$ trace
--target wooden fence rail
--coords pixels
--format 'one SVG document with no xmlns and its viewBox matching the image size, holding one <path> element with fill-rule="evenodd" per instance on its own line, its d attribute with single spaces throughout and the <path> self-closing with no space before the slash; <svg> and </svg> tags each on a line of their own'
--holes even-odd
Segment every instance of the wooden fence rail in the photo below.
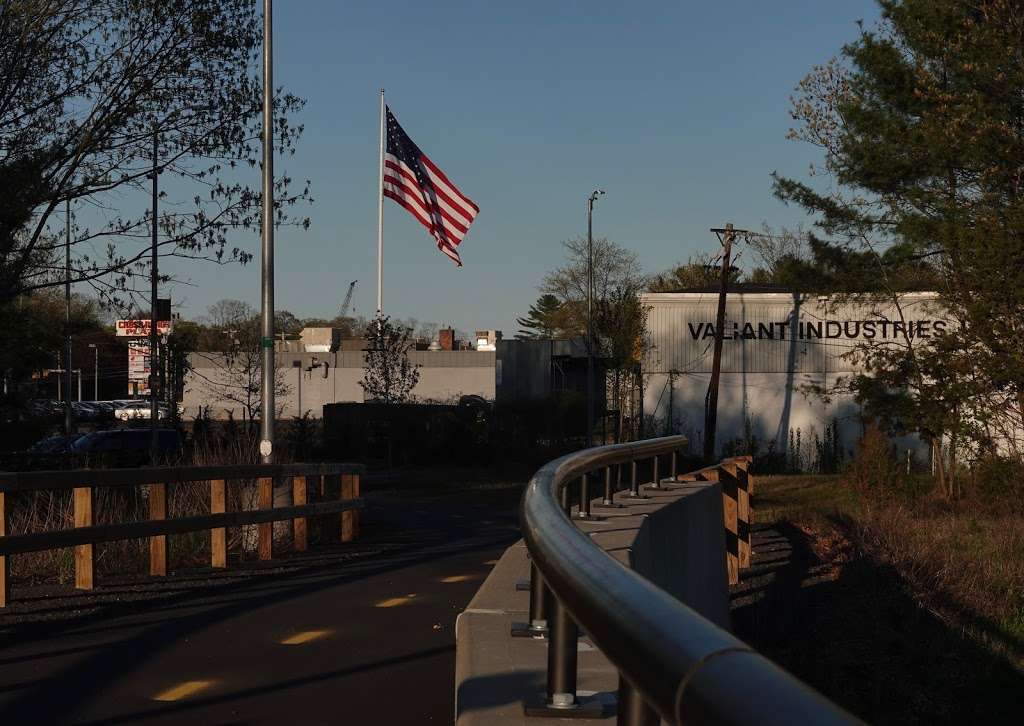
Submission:
<svg viewBox="0 0 1024 726">
<path fill-rule="evenodd" d="M 294 550 L 303 552 L 308 546 L 308 517 L 319 517 L 324 538 L 349 542 L 358 536 L 358 511 L 364 504 L 358 493 L 363 466 L 351 464 L 297 464 L 279 465 L 208 466 L 0 473 L 0 607 L 6 607 L 9 578 L 9 555 L 74 547 L 75 585 L 78 589 L 93 589 L 96 543 L 142 538 L 149 538 L 149 574 L 161 577 L 167 573 L 167 535 L 210 530 L 212 567 L 227 567 L 227 527 L 257 525 L 257 552 L 261 561 L 273 558 L 273 522 L 292 520 Z M 72 490 L 74 528 L 8 535 L 8 494 L 44 490 Z M 148 521 L 95 525 L 94 494 L 97 487 L 148 486 Z M 210 482 L 210 514 L 168 518 L 168 487 L 191 482 Z M 228 481 L 256 481 L 258 508 L 227 512 L 227 485 Z M 274 488 L 291 478 L 291 505 L 274 507 Z M 308 502 L 309 488 L 317 502 Z"/>
</svg>

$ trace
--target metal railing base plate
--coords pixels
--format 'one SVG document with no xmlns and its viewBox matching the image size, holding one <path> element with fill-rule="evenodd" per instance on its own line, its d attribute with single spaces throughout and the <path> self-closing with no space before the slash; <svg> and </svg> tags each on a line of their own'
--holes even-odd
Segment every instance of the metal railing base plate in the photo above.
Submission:
<svg viewBox="0 0 1024 726">
<path fill-rule="evenodd" d="M 546 639 L 548 636 L 548 630 L 546 627 L 542 629 L 531 627 L 530 623 L 522 622 L 513 622 L 510 627 L 510 636 L 515 637 L 541 639 Z"/>
<path fill-rule="evenodd" d="M 572 518 L 575 521 L 602 521 L 606 518 L 593 514 L 584 515 L 574 514 Z"/>
<path fill-rule="evenodd" d="M 592 509 L 620 509 L 624 508 L 624 505 L 614 502 L 604 503 L 606 502 L 602 502 L 597 504 L 592 504 Z"/>
<path fill-rule="evenodd" d="M 539 695 L 532 700 L 524 701 L 524 715 L 528 717 L 538 717 L 568 719 L 603 719 L 615 715 L 618 703 L 607 694 L 602 694 L 603 698 L 598 696 L 588 697 L 577 696 L 577 705 L 570 708 L 552 706 L 548 704 L 545 696 Z"/>
<path fill-rule="evenodd" d="M 624 494 L 619 498 L 629 501 L 637 501 L 650 499 L 651 498 L 643 494 L 635 494 L 628 492 Z"/>
<path fill-rule="evenodd" d="M 515 591 L 530 591 L 530 580 L 517 580 L 515 584 Z"/>
</svg>

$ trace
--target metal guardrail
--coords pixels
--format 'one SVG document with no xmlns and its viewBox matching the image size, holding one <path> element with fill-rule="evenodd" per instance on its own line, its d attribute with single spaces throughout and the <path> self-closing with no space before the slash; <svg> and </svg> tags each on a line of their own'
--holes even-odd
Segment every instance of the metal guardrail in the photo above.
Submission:
<svg viewBox="0 0 1024 726">
<path fill-rule="evenodd" d="M 157 576 L 167 575 L 167 535 L 210 530 L 211 567 L 222 568 L 228 566 L 226 527 L 257 525 L 257 554 L 262 561 L 273 557 L 273 522 L 293 520 L 293 549 L 304 552 L 308 545 L 307 517 L 322 517 L 328 531 L 336 529 L 341 542 L 351 541 L 358 533 L 357 511 L 364 505 L 359 496 L 359 479 L 365 468 L 357 464 L 309 464 L 147 467 L 132 469 L 104 469 L 16 472 L 0 472 L 0 609 L 6 605 L 10 555 L 74 546 L 75 588 L 82 589 L 94 588 L 95 544 L 126 539 L 149 538 L 149 574 Z M 9 535 L 7 495 L 44 490 L 72 490 L 73 528 Z M 112 488 L 148 486 L 148 520 L 96 525 L 94 515 L 94 489 L 103 487 Z M 209 482 L 210 514 L 168 518 L 168 486 L 192 482 Z M 228 512 L 227 484 L 232 481 L 256 481 L 257 508 Z M 290 478 L 292 504 L 274 507 L 274 485 Z M 319 501 L 308 502 L 310 489 Z"/>
<path fill-rule="evenodd" d="M 606 502 L 612 498 L 612 468 L 630 467 L 630 496 L 639 496 L 638 464 L 650 462 L 653 487 L 665 486 L 658 472 L 662 457 L 670 457 L 671 480 L 676 478 L 677 453 L 687 445 L 686 437 L 674 436 L 626 444 L 597 447 L 561 457 L 542 467 L 531 480 L 521 502 L 521 525 L 531 560 L 531 611 L 543 610 L 549 640 L 546 695 L 542 702 L 526 705 L 527 716 L 598 717 L 606 714 L 577 697 L 577 643 L 579 627 L 619 671 L 618 725 L 658 724 L 660 718 L 671 724 L 779 724 L 848 724 L 860 722 L 755 651 L 609 555 L 573 524 L 570 485 L 579 480 L 577 517 L 585 518 L 590 510 L 589 479 L 603 470 Z"/>
</svg>

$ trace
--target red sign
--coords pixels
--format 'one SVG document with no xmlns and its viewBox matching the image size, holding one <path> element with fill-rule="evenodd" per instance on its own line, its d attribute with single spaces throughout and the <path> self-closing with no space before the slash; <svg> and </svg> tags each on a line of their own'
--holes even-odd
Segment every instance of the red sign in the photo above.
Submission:
<svg viewBox="0 0 1024 726">
<path fill-rule="evenodd" d="M 123 337 L 150 337 L 151 321 L 147 319 L 126 320 L 122 319 L 116 321 L 116 335 Z M 171 321 L 166 320 L 157 321 L 157 331 L 160 336 L 168 335 L 171 331 Z"/>
</svg>

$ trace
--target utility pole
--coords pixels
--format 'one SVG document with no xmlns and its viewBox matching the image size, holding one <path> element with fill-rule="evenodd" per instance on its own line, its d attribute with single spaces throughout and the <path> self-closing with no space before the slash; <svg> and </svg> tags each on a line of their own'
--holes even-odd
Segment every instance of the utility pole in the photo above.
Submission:
<svg viewBox="0 0 1024 726">
<path fill-rule="evenodd" d="M 593 260 L 592 214 L 595 201 L 601 195 L 606 193 L 599 189 L 592 192 L 588 198 L 587 217 L 588 262 L 587 267 L 587 291 L 586 295 L 587 317 L 586 338 L 587 354 L 587 391 L 586 395 L 587 407 L 587 418 L 585 431 L 586 439 L 586 449 L 592 445 L 592 430 L 594 419 L 594 357 L 593 353 L 594 341 L 592 313 L 594 283 Z"/>
<path fill-rule="evenodd" d="M 66 231 L 65 280 L 66 324 L 65 339 L 65 352 L 64 369 L 65 381 L 64 392 L 66 396 L 65 407 L 65 417 L 64 426 L 66 435 L 70 435 L 73 423 L 71 396 L 72 376 L 72 346 L 71 323 L 71 206 L 70 198 L 66 202 Z"/>
<path fill-rule="evenodd" d="M 724 328 L 729 277 L 731 273 L 731 261 L 732 247 L 737 233 L 746 231 L 733 229 L 733 223 L 727 223 L 725 228 L 714 228 L 710 230 L 717 235 L 723 247 L 719 296 L 715 329 L 714 351 L 711 378 L 709 384 L 705 417 L 704 458 L 706 463 L 711 463 L 715 455 L 715 445 L 717 422 L 717 412 Z"/>
<path fill-rule="evenodd" d="M 274 125 L 272 47 L 272 0 L 263 0 L 263 117 L 262 142 L 263 148 L 262 193 L 261 288 L 261 342 L 262 361 L 260 441 L 259 450 L 263 463 L 273 463 L 274 417 L 275 413 L 274 387 L 275 377 L 274 323 L 274 205 L 273 182 L 273 131 Z"/>
<path fill-rule="evenodd" d="M 151 232 L 151 325 L 149 342 L 150 434 L 150 465 L 156 467 L 158 456 L 158 376 L 159 366 L 158 348 L 159 344 L 158 325 L 158 198 L 159 191 L 158 182 L 159 169 L 158 164 L 158 145 L 159 139 L 158 130 L 154 122 L 152 141 L 152 209 Z"/>
</svg>

